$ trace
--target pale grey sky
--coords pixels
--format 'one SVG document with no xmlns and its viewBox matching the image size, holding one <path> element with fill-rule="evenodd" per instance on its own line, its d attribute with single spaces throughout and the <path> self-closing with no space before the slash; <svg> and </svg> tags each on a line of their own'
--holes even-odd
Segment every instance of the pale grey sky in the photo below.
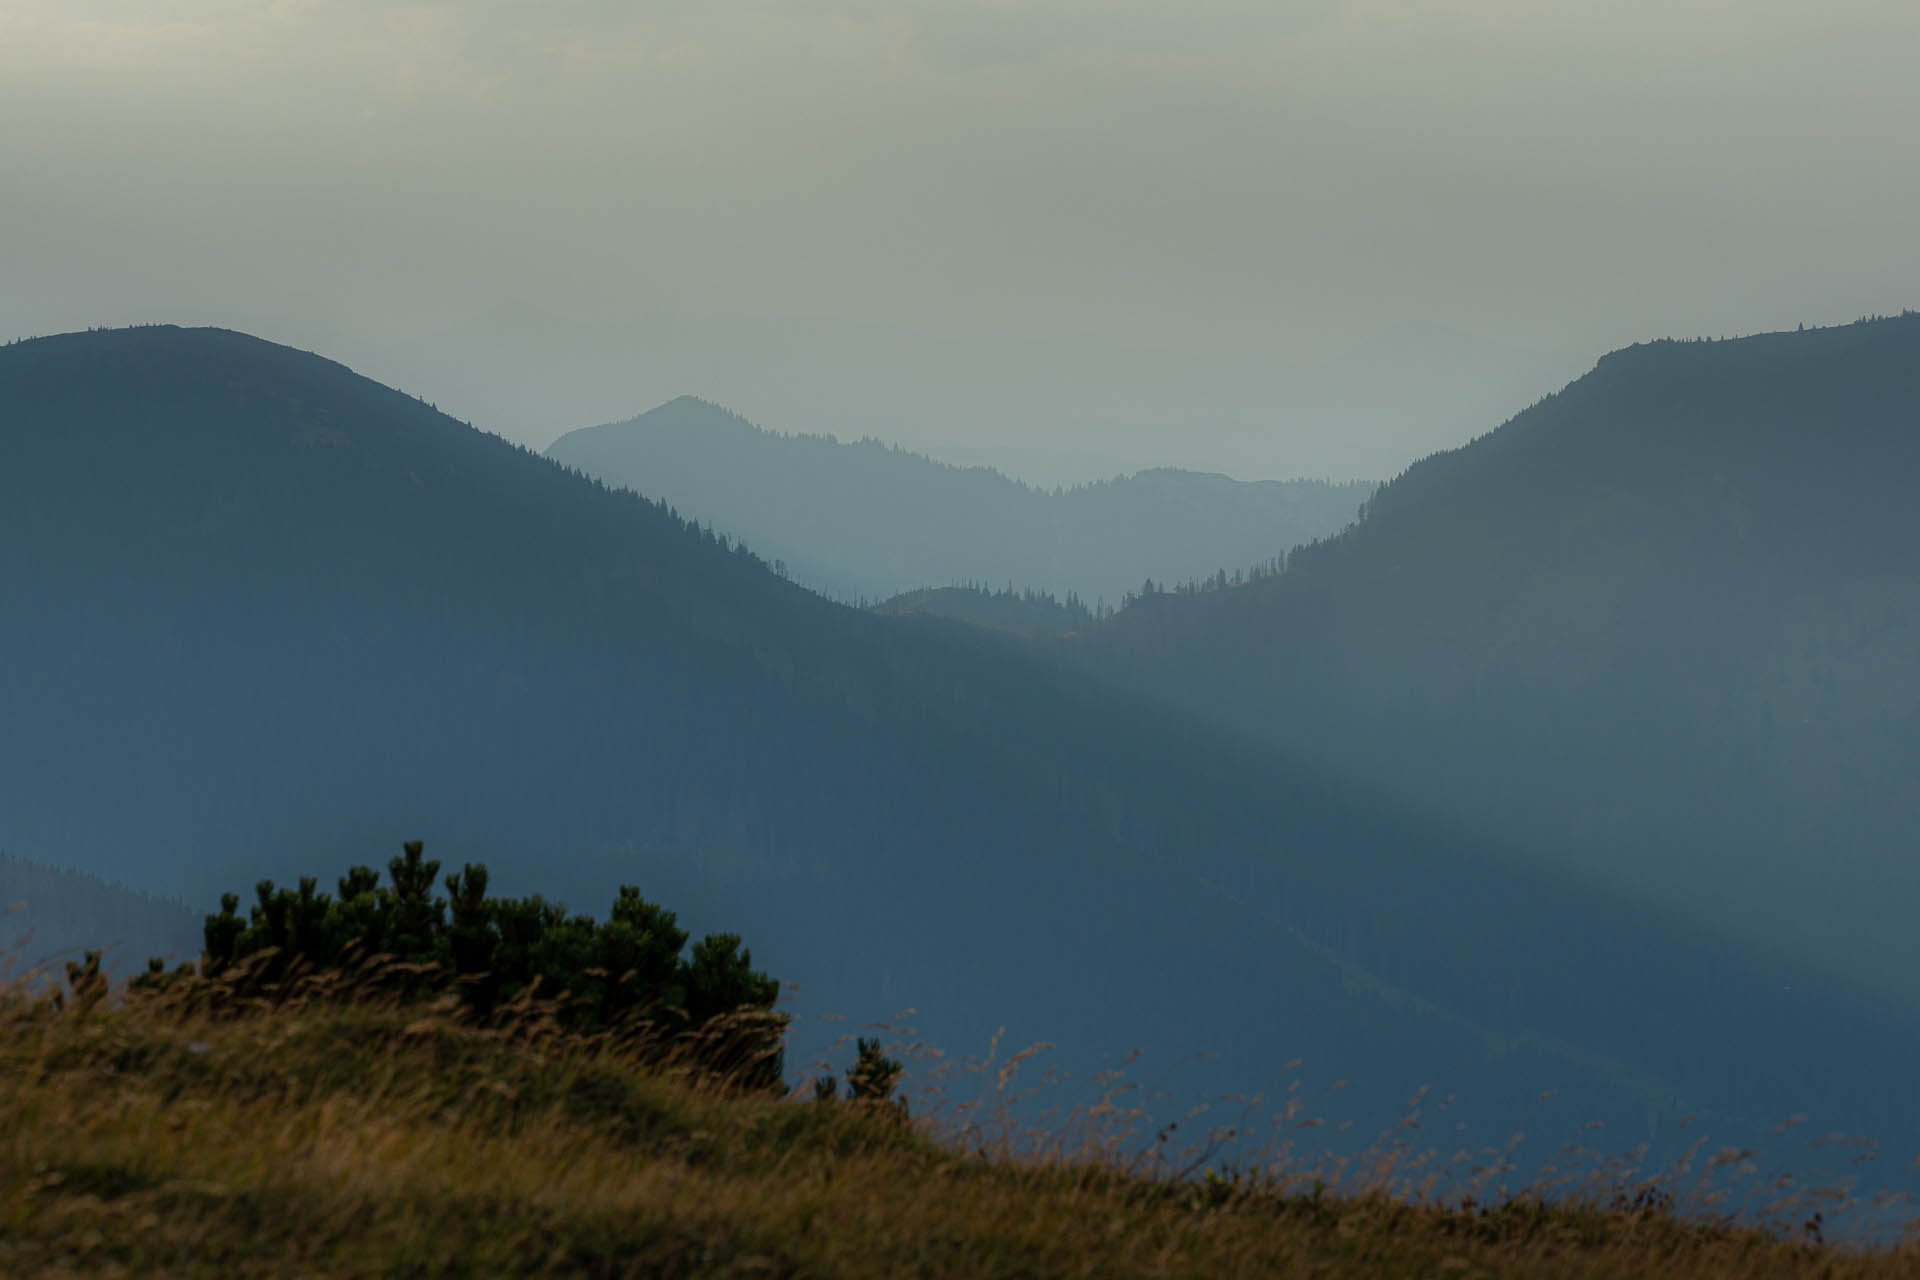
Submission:
<svg viewBox="0 0 1920 1280">
<path fill-rule="evenodd" d="M 1380 477 L 1486 429 L 1631 340 L 1831 323 L 1920 304 L 1920 4 L 1905 0 L 922 0 L 862 4 L 843 0 L 0 0 L 0 337 L 145 321 L 221 324 L 320 351 L 528 445 L 694 393 L 778 428 L 879 437 L 1053 482 L 1166 463 L 1261 476 Z"/>
</svg>

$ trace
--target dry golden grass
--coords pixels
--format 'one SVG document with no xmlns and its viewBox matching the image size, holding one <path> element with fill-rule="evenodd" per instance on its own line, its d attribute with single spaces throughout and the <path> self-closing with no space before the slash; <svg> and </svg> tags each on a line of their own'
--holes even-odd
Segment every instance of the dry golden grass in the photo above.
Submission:
<svg viewBox="0 0 1920 1280">
<path fill-rule="evenodd" d="M 155 1000 L 56 1014 L 16 994 L 0 1009 L 0 1274 L 324 1275 L 1251 1276 L 1879 1277 L 1920 1275 L 1920 1252 L 1845 1252 L 1667 1216 L 1512 1202 L 1487 1211 L 1152 1179 L 1087 1153 L 1039 1159 L 964 1152 L 914 1131 L 892 1109 L 735 1096 L 579 1046 L 478 1031 L 417 1010 L 315 1002 L 215 1020 Z"/>
</svg>

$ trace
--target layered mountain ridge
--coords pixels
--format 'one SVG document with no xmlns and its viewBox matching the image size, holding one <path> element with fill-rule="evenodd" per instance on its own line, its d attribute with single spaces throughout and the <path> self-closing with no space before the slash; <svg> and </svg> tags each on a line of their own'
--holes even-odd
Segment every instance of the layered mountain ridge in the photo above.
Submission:
<svg viewBox="0 0 1920 1280">
<path fill-rule="evenodd" d="M 800 987 L 798 1037 L 829 1011 L 864 1021 L 913 1004 L 930 1039 L 965 1054 L 1006 1025 L 1011 1043 L 1046 1037 L 1073 1070 L 1139 1047 L 1180 1097 L 1274 1086 L 1288 1060 L 1353 1083 L 1339 1097 L 1369 1135 L 1423 1081 L 1462 1095 L 1454 1116 L 1495 1141 L 1522 1125 L 1560 1136 L 1589 1118 L 1664 1137 L 1692 1110 L 1744 1136 L 1821 1097 L 1835 1126 L 1883 1132 L 1912 1118 L 1899 1067 L 1919 1040 L 1909 1020 L 1800 969 L 1699 936 L 1685 921 L 1538 871 L 1302 752 L 1256 746 L 1076 666 L 1071 650 L 1025 645 L 932 617 L 882 617 L 835 605 L 784 581 L 755 556 L 634 494 L 608 489 L 318 358 L 228 332 L 158 328 L 59 336 L 0 349 L 0 610 L 9 621 L 0 673 L 0 837 L 12 850 L 202 902 L 265 871 L 283 880 L 384 857 L 412 837 L 450 865 L 484 859 L 504 893 L 544 892 L 589 905 L 626 882 L 679 909 L 690 927 L 739 929 L 761 967 Z M 1862 1050 L 1844 1063 L 1797 1031 L 1814 1015 Z"/>
<path fill-rule="evenodd" d="M 782 435 L 694 397 L 682 397 L 628 421 L 569 432 L 547 449 L 547 456 L 611 483 L 666 501 L 683 514 L 744 538 L 756 551 L 780 562 L 802 583 L 841 599 L 881 600 L 915 589 L 982 583 L 997 588 L 1031 589 L 1113 607 L 1145 581 L 1183 581 L 1260 564 L 1348 524 L 1373 486 L 1312 481 L 1238 481 L 1222 475 L 1161 468 L 1051 492 L 1031 487 L 989 468 L 955 466 L 873 440 L 843 443 L 827 435 Z"/>
</svg>

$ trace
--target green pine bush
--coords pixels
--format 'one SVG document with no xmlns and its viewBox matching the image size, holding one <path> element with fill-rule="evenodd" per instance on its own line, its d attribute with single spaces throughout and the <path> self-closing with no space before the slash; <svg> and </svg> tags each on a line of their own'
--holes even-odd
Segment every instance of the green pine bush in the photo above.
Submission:
<svg viewBox="0 0 1920 1280">
<path fill-rule="evenodd" d="M 489 898 L 485 865 L 468 864 L 444 881 L 446 898 L 434 894 L 441 863 L 424 857 L 423 842 L 411 841 L 388 864 L 386 885 L 372 868 L 356 865 L 337 881 L 337 896 L 321 892 L 312 876 L 287 889 L 263 879 L 244 918 L 237 893 L 223 894 L 220 911 L 205 918 L 202 962 L 167 974 L 158 960 L 132 985 L 149 991 L 191 981 L 221 980 L 223 988 L 254 996 L 317 991 L 376 991 L 405 998 L 455 997 L 473 1018 L 490 1023 L 536 1004 L 565 1034 L 598 1035 L 645 1054 L 687 1056 L 748 1087 L 780 1087 L 785 1016 L 774 1011 L 779 982 L 753 968 L 751 953 L 733 933 L 710 934 L 685 954 L 689 937 L 672 912 L 623 885 L 604 923 L 541 898 Z"/>
</svg>

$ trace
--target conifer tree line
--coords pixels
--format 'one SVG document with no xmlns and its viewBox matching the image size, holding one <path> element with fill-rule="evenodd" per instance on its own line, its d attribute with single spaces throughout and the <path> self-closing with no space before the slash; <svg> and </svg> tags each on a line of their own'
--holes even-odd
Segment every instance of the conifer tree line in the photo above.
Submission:
<svg viewBox="0 0 1920 1280">
<path fill-rule="evenodd" d="M 501 1018 L 516 1004 L 539 1000 L 564 1033 L 605 1034 L 656 1055 L 689 1050 L 748 1087 L 779 1087 L 786 1016 L 773 1010 L 780 983 L 753 967 L 751 953 L 735 933 L 708 934 L 685 953 L 690 936 L 671 910 L 649 901 L 634 886 L 621 886 L 605 922 L 542 898 L 489 897 L 486 866 L 472 863 L 444 879 L 445 898 L 434 894 L 441 863 L 425 857 L 423 841 L 409 841 L 388 864 L 386 885 L 372 867 L 355 866 L 337 881 L 337 896 L 319 891 L 316 877 L 302 877 L 294 889 L 261 880 L 247 914 L 241 916 L 239 894 L 223 894 L 219 913 L 205 916 L 203 958 L 167 973 L 162 960 L 152 958 L 135 988 L 153 990 L 218 979 L 251 994 L 314 988 L 310 979 L 364 973 L 376 988 L 412 998 L 455 996 L 467 1014 L 484 1022 Z"/>
</svg>

